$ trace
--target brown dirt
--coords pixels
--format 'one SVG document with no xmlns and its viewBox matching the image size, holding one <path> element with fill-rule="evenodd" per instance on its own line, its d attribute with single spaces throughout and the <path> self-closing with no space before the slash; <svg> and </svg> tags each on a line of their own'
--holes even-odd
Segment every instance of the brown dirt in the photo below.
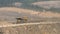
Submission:
<svg viewBox="0 0 60 34">
<path fill-rule="evenodd" d="M 41 16 L 42 17 L 60 17 L 60 13 L 53 13 L 49 11 L 47 12 L 38 12 L 31 10 L 19 8 L 11 7 L 2 7 L 4 8 L 0 8 L 0 11 L 14 11 L 15 12 L 28 14 Z"/>
<path fill-rule="evenodd" d="M 23 25 L 12 27 L 4 27 L 1 29 L 0 30 L 3 30 L 1 31 L 5 33 L 3 34 L 60 34 L 60 23 L 57 23 L 53 24 L 40 24 L 28 25 Z"/>
</svg>

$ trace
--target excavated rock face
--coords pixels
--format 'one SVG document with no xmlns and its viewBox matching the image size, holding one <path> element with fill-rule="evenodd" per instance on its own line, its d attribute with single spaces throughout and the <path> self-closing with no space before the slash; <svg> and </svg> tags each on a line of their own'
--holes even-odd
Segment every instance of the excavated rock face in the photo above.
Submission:
<svg viewBox="0 0 60 34">
<path fill-rule="evenodd" d="M 0 30 L 3 30 L 1 31 L 5 33 L 3 34 L 60 34 L 60 23 L 57 23 L 53 24 L 38 24 L 28 25 L 24 25 L 11 27 L 4 27 L 1 29 Z"/>
</svg>

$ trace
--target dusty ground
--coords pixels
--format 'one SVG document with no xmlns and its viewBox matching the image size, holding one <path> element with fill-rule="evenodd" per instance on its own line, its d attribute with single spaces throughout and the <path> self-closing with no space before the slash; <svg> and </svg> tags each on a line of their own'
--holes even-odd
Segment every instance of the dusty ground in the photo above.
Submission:
<svg viewBox="0 0 60 34">
<path fill-rule="evenodd" d="M 8 11 L 9 11 L 21 13 L 24 14 L 22 13 L 27 14 L 34 15 L 38 16 L 36 15 L 43 17 L 60 17 L 60 13 L 53 13 L 49 11 L 47 12 L 42 12 L 44 11 L 40 12 L 37 12 L 33 10 L 24 9 L 20 8 L 10 7 L 2 7 L 4 8 L 0 8 L 0 11 L 5 11 L 3 12 Z"/>
<path fill-rule="evenodd" d="M 51 17 L 57 17 L 58 19 L 54 19 L 57 20 L 57 22 L 55 21 L 56 23 L 53 23 L 52 21 L 51 23 L 53 23 L 53 24 L 46 24 L 46 22 L 44 22 L 45 24 L 39 24 L 39 23 L 38 24 L 33 24 L 31 25 L 29 24 L 27 25 L 25 24 L 25 25 L 23 25 L 21 24 L 17 26 L 17 25 L 14 26 L 13 24 L 11 25 L 11 22 L 10 23 L 7 23 L 6 22 L 4 23 L 4 22 L 1 22 L 2 25 L 4 25 L 4 24 L 7 25 L 7 26 L 1 27 L 1 25 L 0 25 L 0 31 L 2 31 L 4 34 L 60 34 L 60 27 L 59 26 L 60 26 L 60 13 L 52 13 L 52 12 L 37 12 L 32 10 L 22 9 L 21 8 L 15 8 L 15 7 L 3 7 L 3 8 L 0 8 L 0 18 L 5 21 L 6 20 L 7 21 L 7 20 L 12 20 L 13 21 L 13 20 L 16 21 L 16 19 L 15 19 L 16 17 L 21 17 L 21 16 L 29 16 L 30 18 L 34 18 L 34 21 L 35 19 L 39 19 L 40 17 L 46 17 L 47 18 L 48 17 L 48 18 L 51 18 Z M 50 23 L 50 19 L 46 19 L 43 21 L 48 20 L 48 23 Z M 8 25 L 11 25 L 11 27 L 7 27 Z M 41 23 L 43 23 L 41 22 Z M 12 26 L 13 25 L 13 27 Z M 18 15 L 18 16 L 17 16 Z M 5 19 L 5 20 L 4 20 Z M 1 20 L 0 20 L 1 21 Z M 53 20 L 52 20 L 53 21 Z M 59 22 L 58 22 L 59 21 Z M 8 24 L 8 25 L 7 25 Z"/>
<path fill-rule="evenodd" d="M 18 25 L 11 27 L 2 27 L 2 30 L 0 27 L 0 31 L 3 30 L 1 31 L 5 33 L 3 34 L 60 34 L 60 23 L 56 23 L 50 24 L 49 23 L 45 24 L 38 23 L 36 24 L 20 24 L 20 26 L 16 26 Z"/>
<path fill-rule="evenodd" d="M 29 20 L 28 18 L 29 22 L 31 20 L 37 21 L 35 20 L 40 20 L 42 18 L 52 18 L 57 17 L 55 18 L 60 18 L 60 13 L 55 13 L 48 11 L 49 12 L 44 12 L 40 11 L 42 12 L 31 10 L 25 9 L 13 7 L 4 7 L 0 8 L 0 22 L 1 20 L 11 22 L 16 22 L 16 18 L 19 17 L 28 16 Z"/>
</svg>

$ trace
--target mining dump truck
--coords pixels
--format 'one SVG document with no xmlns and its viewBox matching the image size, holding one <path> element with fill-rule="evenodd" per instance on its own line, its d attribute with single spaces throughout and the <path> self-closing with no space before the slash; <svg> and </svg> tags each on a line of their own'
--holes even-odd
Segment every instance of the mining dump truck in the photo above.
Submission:
<svg viewBox="0 0 60 34">
<path fill-rule="evenodd" d="M 25 16 L 21 18 L 20 17 L 16 18 L 17 20 L 17 24 L 20 23 L 26 23 L 28 21 L 28 17 Z"/>
</svg>

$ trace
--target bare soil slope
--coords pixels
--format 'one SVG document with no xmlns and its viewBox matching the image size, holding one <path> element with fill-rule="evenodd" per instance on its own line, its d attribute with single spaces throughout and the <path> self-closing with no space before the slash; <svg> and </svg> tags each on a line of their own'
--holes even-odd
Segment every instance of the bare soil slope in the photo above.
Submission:
<svg viewBox="0 0 60 34">
<path fill-rule="evenodd" d="M 52 18 L 53 17 L 60 18 L 60 13 L 54 13 L 49 11 L 47 12 L 40 12 L 32 10 L 25 9 L 12 7 L 3 7 L 1 8 L 0 9 L 0 19 L 8 21 L 16 21 L 16 18 L 19 17 L 28 16 L 30 20 L 31 19 L 35 19 L 34 20 L 36 19 L 45 18 Z"/>
<path fill-rule="evenodd" d="M 60 13 L 53 13 L 49 11 L 50 12 L 39 12 L 31 10 L 19 8 L 11 7 L 2 7 L 4 8 L 0 8 L 0 12 L 3 11 L 3 12 L 8 11 L 16 12 L 26 14 L 34 15 L 38 15 L 42 17 L 44 16 L 47 17 L 47 16 L 50 17 L 60 17 Z"/>
</svg>

